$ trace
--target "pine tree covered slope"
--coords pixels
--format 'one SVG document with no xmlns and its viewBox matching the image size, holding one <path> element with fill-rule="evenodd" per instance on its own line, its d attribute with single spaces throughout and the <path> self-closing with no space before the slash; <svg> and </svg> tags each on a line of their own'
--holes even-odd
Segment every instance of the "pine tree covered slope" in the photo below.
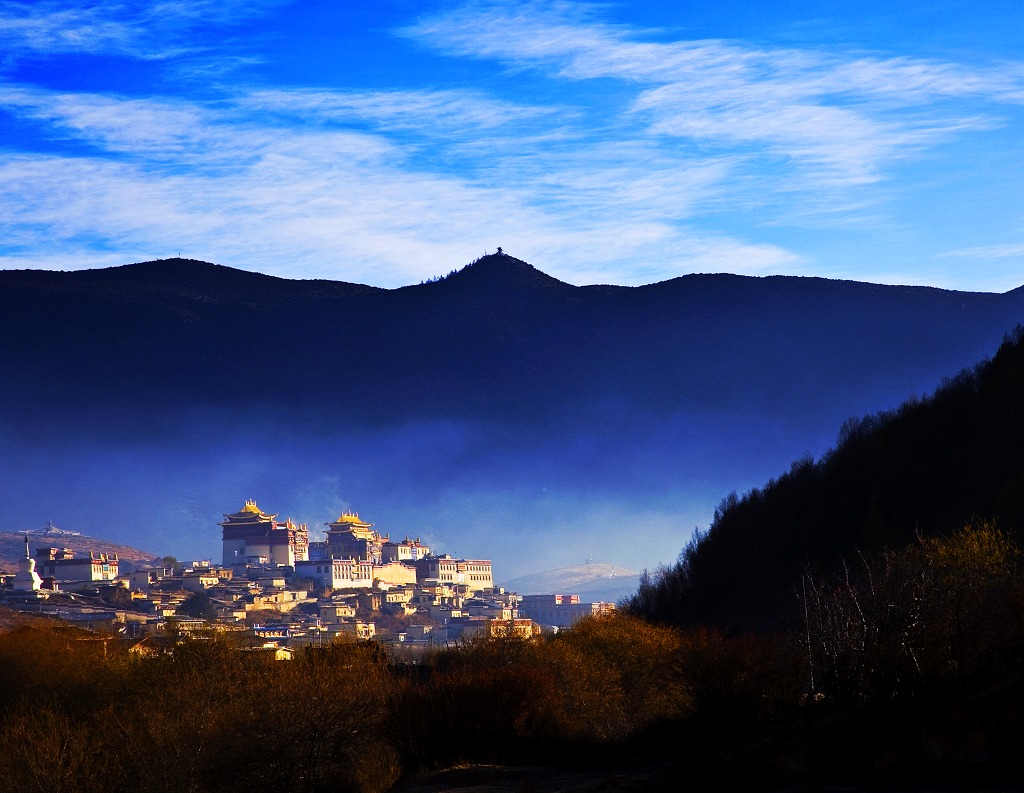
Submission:
<svg viewBox="0 0 1024 793">
<path fill-rule="evenodd" d="M 920 536 L 945 536 L 976 520 L 994 520 L 1004 530 L 1019 538 L 1024 530 L 1024 329 L 1018 327 L 991 359 L 948 380 L 928 399 L 911 399 L 896 410 L 844 423 L 836 447 L 818 461 L 806 459 L 795 462 L 790 471 L 741 497 L 732 494 L 721 503 L 707 532 L 696 536 L 674 565 L 645 576 L 629 608 L 656 620 L 684 624 L 707 624 L 735 630 L 774 628 L 797 620 L 799 584 L 802 572 L 829 570 L 845 559 L 911 544 Z"/>
</svg>

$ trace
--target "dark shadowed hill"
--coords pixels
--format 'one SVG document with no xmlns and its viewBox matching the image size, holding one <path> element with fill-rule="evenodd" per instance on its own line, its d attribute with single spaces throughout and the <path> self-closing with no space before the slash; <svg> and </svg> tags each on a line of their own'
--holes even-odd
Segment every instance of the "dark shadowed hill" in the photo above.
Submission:
<svg viewBox="0 0 1024 793">
<path fill-rule="evenodd" d="M 990 521 L 1011 534 L 1024 537 L 1024 329 L 1018 328 L 992 359 L 947 380 L 930 398 L 907 401 L 900 408 L 844 424 L 838 445 L 818 461 L 798 460 L 789 472 L 739 498 L 731 496 L 722 503 L 707 534 L 689 545 L 675 566 L 662 570 L 632 599 L 632 608 L 655 619 L 686 624 L 710 624 L 733 629 L 766 628 L 799 620 L 797 595 L 802 573 L 833 571 L 843 557 L 857 567 L 859 557 L 915 544 L 919 536 L 941 537 L 979 521 Z"/>
<path fill-rule="evenodd" d="M 571 287 L 508 255 L 493 255 L 440 280 L 391 291 L 328 281 L 291 281 L 194 261 L 172 260 L 77 272 L 0 272 L 0 362 L 17 388 L 4 390 L 3 405 L 16 416 L 102 416 L 119 406 L 117 425 L 172 416 L 186 406 L 303 410 L 329 424 L 469 417 L 548 428 L 570 422 L 669 415 L 692 408 L 755 410 L 781 414 L 830 412 L 843 394 L 878 392 L 882 401 L 906 396 L 908 380 L 920 384 L 975 357 L 1024 316 L 1024 293 L 978 294 L 800 278 L 694 275 L 644 287 Z"/>
<path fill-rule="evenodd" d="M 581 562 L 589 554 L 635 569 L 665 558 L 728 490 L 747 488 L 789 458 L 826 449 L 841 421 L 892 406 L 985 355 L 1024 315 L 1024 291 L 982 294 L 804 278 L 691 275 L 644 287 L 571 286 L 509 255 L 492 255 L 438 280 L 391 290 L 335 282 L 280 279 L 200 262 L 176 259 L 77 272 L 0 271 L 0 362 L 7 386 L 0 393 L 0 426 L 8 444 L 2 473 L 13 485 L 5 517 L 12 529 L 33 526 L 50 516 L 129 543 L 143 532 L 159 541 L 138 542 L 166 553 L 215 555 L 218 517 L 250 498 L 319 527 L 343 506 L 361 509 L 388 531 L 424 533 L 450 550 L 508 559 L 500 577 Z M 539 563 L 513 569 L 511 561 L 529 556 Z"/>
</svg>

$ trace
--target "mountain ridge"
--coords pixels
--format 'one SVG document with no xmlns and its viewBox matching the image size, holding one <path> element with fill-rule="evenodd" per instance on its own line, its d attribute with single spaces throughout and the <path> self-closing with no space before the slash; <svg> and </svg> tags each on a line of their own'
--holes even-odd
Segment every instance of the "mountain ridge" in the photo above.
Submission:
<svg viewBox="0 0 1024 793">
<path fill-rule="evenodd" d="M 358 293 L 376 293 L 418 289 L 438 284 L 478 280 L 498 274 L 505 280 L 517 275 L 523 281 L 537 283 L 569 291 L 600 289 L 639 291 L 672 286 L 727 280 L 736 283 L 776 282 L 818 284 L 856 285 L 870 289 L 936 292 L 958 295 L 1010 295 L 1024 290 L 1024 284 L 1002 293 L 992 292 L 948 289 L 929 285 L 889 284 L 851 279 L 779 274 L 760 276 L 726 272 L 690 273 L 639 285 L 625 285 L 606 283 L 574 285 L 550 275 L 530 263 L 505 253 L 486 255 L 447 274 L 416 283 L 390 288 L 326 278 L 296 278 L 273 275 L 203 260 L 174 257 L 103 267 L 72 270 L 27 269 L 0 269 L 0 279 L 27 282 L 55 283 L 59 280 L 90 282 L 95 286 L 109 285 L 120 280 L 134 281 L 141 284 L 148 280 L 157 283 L 172 274 L 206 278 L 212 273 L 280 286 L 295 285 L 331 285 Z"/>
</svg>

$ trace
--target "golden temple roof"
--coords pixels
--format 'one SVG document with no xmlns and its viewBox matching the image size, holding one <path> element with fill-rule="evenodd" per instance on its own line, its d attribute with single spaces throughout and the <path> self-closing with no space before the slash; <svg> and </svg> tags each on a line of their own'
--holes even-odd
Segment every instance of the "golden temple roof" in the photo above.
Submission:
<svg viewBox="0 0 1024 793">
<path fill-rule="evenodd" d="M 339 524 L 348 524 L 357 525 L 363 527 L 368 527 L 374 525 L 371 523 L 366 523 L 360 519 L 358 513 L 348 512 L 343 512 L 334 523 Z"/>
<path fill-rule="evenodd" d="M 225 513 L 225 517 L 231 520 L 251 521 L 253 518 L 260 522 L 273 520 L 277 517 L 276 513 L 272 515 L 265 513 L 259 508 L 254 500 L 247 500 L 244 506 L 239 512 L 232 514 Z"/>
</svg>

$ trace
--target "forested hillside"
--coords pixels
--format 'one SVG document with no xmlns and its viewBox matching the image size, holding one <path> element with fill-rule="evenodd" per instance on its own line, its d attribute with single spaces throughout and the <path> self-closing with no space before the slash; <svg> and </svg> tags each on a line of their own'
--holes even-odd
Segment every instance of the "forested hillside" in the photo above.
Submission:
<svg viewBox="0 0 1024 793">
<path fill-rule="evenodd" d="M 708 624 L 730 629 L 768 629 L 796 622 L 801 615 L 803 575 L 828 573 L 845 563 L 889 549 L 900 549 L 926 538 L 947 536 L 971 523 L 993 521 L 1002 531 L 1019 536 L 1024 524 L 1024 331 L 1019 326 L 990 360 L 945 381 L 930 398 L 910 400 L 896 410 L 845 423 L 835 448 L 818 460 L 799 459 L 788 472 L 739 498 L 733 493 L 722 502 L 707 533 L 698 535 L 673 565 L 646 576 L 629 606 L 636 612 L 659 621 L 685 625 Z"/>
</svg>

